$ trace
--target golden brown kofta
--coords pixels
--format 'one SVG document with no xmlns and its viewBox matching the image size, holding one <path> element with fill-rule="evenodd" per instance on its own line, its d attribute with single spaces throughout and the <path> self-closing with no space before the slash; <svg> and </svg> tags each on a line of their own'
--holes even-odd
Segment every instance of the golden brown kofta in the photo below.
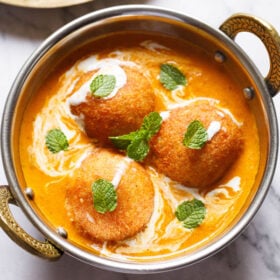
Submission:
<svg viewBox="0 0 280 280">
<path fill-rule="evenodd" d="M 204 188 L 210 186 L 224 175 L 227 170 L 237 158 L 242 149 L 243 143 L 241 131 L 240 127 L 234 122 L 230 116 L 215 106 L 211 105 L 207 102 L 196 103 L 180 108 L 174 109 L 170 114 L 169 118 L 164 121 L 159 132 L 151 141 L 151 150 L 147 162 L 154 166 L 160 172 L 164 174 L 173 180 L 189 187 Z M 204 126 L 207 129 L 212 121 L 220 122 L 221 127 L 211 140 L 206 142 L 202 149 L 190 149 L 183 145 L 183 141 L 184 135 L 189 124 L 195 120 L 199 120 Z"/>
<path fill-rule="evenodd" d="M 89 155 L 83 162 L 76 175 L 72 186 L 69 186 L 66 193 L 66 205 L 67 213 L 76 228 L 84 235 L 96 241 L 117 241 L 125 239 L 134 235 L 144 229 L 152 214 L 154 205 L 154 189 L 151 181 L 144 168 L 137 163 L 109 150 L 101 149 L 97 152 Z M 101 178 L 114 182 L 116 178 L 119 183 L 116 190 L 117 194 L 117 206 L 114 211 L 103 214 L 98 213 L 94 208 L 91 187 L 93 182 Z"/>
<path fill-rule="evenodd" d="M 135 69 L 123 66 L 122 67 L 126 74 L 127 78 L 126 84 L 118 90 L 117 94 L 111 98 L 106 99 L 102 98 L 96 98 L 92 96 L 87 96 L 87 101 L 75 106 L 71 105 L 71 113 L 77 116 L 83 115 L 85 130 L 88 136 L 99 140 L 104 143 L 111 143 L 108 139 L 109 136 L 116 136 L 126 134 L 132 131 L 139 129 L 145 116 L 154 110 L 155 106 L 155 95 L 151 85 L 145 76 Z"/>
</svg>

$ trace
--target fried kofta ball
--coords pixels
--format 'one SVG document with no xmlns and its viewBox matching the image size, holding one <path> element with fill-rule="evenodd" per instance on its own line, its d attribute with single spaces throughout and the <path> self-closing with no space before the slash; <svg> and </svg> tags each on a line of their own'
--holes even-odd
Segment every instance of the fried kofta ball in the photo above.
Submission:
<svg viewBox="0 0 280 280">
<path fill-rule="evenodd" d="M 116 136 L 126 134 L 132 131 L 139 129 L 145 116 L 154 110 L 155 106 L 155 95 L 151 85 L 147 78 L 137 70 L 130 67 L 124 66 L 121 68 L 125 71 L 126 77 L 126 82 L 124 86 L 120 88 L 112 98 L 98 98 L 88 95 L 85 102 L 77 105 L 70 105 L 71 113 L 77 116 L 82 116 L 84 124 L 85 131 L 89 137 L 97 139 L 102 143 L 110 144 L 109 136 Z"/>
<path fill-rule="evenodd" d="M 69 186 L 66 195 L 66 207 L 67 213 L 74 225 L 82 235 L 86 236 L 95 241 L 119 241 L 133 236 L 144 229 L 152 214 L 154 205 L 154 188 L 149 176 L 143 167 L 137 163 L 127 158 L 108 150 L 104 149 L 88 156 L 83 162 L 76 175 L 72 186 Z M 93 182 L 101 178 L 112 182 L 112 184 L 116 184 L 117 202 L 117 208 L 113 211 L 102 214 L 97 212 L 93 205 L 93 200 L 91 188 Z"/>
<path fill-rule="evenodd" d="M 210 186 L 222 177 L 237 158 L 242 149 L 243 143 L 241 129 L 233 120 L 230 115 L 213 105 L 202 102 L 175 109 L 170 112 L 170 116 L 164 121 L 159 132 L 151 141 L 151 151 L 147 161 L 159 171 L 173 180 L 178 182 L 188 187 L 203 188 Z M 192 149 L 183 145 L 183 138 L 189 124 L 195 120 L 201 121 L 206 130 L 213 121 L 221 127 L 218 130 L 206 143 L 201 149 Z"/>
</svg>

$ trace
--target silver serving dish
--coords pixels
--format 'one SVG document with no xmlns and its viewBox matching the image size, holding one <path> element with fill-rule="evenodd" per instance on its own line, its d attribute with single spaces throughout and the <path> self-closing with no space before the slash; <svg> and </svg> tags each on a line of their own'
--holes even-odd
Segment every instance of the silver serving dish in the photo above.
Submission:
<svg viewBox="0 0 280 280">
<path fill-rule="evenodd" d="M 156 7 L 140 5 L 116 6 L 115 7 L 93 12 L 79 18 L 64 26 L 48 38 L 33 54 L 28 60 L 19 73 L 10 91 L 3 115 L 1 137 L 1 145 L 5 170 L 9 186 L 0 186 L 0 225 L 7 234 L 19 245 L 32 253 L 51 260 L 58 259 L 63 252 L 96 267 L 114 271 L 132 273 L 151 273 L 165 271 L 183 267 L 204 259 L 225 247 L 241 233 L 251 220 L 261 205 L 269 188 L 274 172 L 277 158 L 278 138 L 277 122 L 272 97 L 278 92 L 280 85 L 280 59 L 279 38 L 277 32 L 268 24 L 257 18 L 241 14 L 235 15 L 224 22 L 218 31 L 205 24 L 178 12 Z M 24 109 L 29 99 L 40 83 L 40 79 L 46 74 L 48 70 L 74 49 L 90 42 L 94 37 L 125 30 L 130 30 L 154 32 L 193 42 L 211 53 L 218 63 L 226 63 L 232 68 L 244 89 L 244 98 L 248 99 L 251 107 L 256 116 L 259 133 L 262 145 L 260 166 L 256 181 L 257 190 L 252 192 L 239 216 L 233 222 L 230 228 L 206 246 L 186 255 L 169 260 L 146 263 L 138 263 L 113 260 L 92 254 L 68 242 L 66 233 L 60 228 L 54 231 L 38 212 L 34 203 L 32 190 L 26 187 L 21 170 L 18 153 L 19 137 L 19 131 Z M 255 34 L 263 41 L 269 52 L 271 68 L 268 77 L 264 78 L 248 57 L 234 41 L 235 35 L 242 31 L 247 31 Z M 16 203 L 30 220 L 46 238 L 45 242 L 38 241 L 29 235 L 16 223 L 9 209 L 9 203 Z"/>
</svg>

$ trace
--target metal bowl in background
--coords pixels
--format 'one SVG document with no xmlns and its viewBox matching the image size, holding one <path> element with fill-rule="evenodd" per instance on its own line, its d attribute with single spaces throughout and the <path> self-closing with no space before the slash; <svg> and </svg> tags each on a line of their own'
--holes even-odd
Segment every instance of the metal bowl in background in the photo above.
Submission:
<svg viewBox="0 0 280 280">
<path fill-rule="evenodd" d="M 94 0 L 23 0 L 0 0 L 0 3 L 4 3 L 10 5 L 22 7 L 35 8 L 54 8 L 71 6 L 80 4 L 92 1 Z"/>
<path fill-rule="evenodd" d="M 51 36 L 36 50 L 23 67 L 14 82 L 9 94 L 3 115 L 1 137 L 1 144 L 4 166 L 9 186 L 0 186 L 0 225 L 15 242 L 32 253 L 51 260 L 59 258 L 63 252 L 71 255 L 78 259 L 96 267 L 119 272 L 148 273 L 160 272 L 182 267 L 201 260 L 217 252 L 227 245 L 242 232 L 256 213 L 265 197 L 270 185 L 276 165 L 278 142 L 278 132 L 276 116 L 272 98 L 278 91 L 280 87 L 280 46 L 278 34 L 269 24 L 257 18 L 242 14 L 235 15 L 227 20 L 221 25 L 220 30 L 216 30 L 192 18 L 180 13 L 161 8 L 143 5 L 128 5 L 109 8 L 91 13 L 75 20 L 60 29 Z M 126 30 L 143 32 L 147 31 L 169 36 L 191 42 L 210 53 L 217 62 L 227 64 L 244 90 L 243 94 L 256 117 L 261 146 L 261 156 L 259 170 L 252 190 L 242 210 L 228 229 L 213 240 L 207 245 L 191 253 L 167 260 L 147 263 L 126 262 L 122 260 L 115 260 L 94 255 L 76 246 L 67 240 L 67 235 L 61 228 L 55 229 L 43 217 L 32 200 L 33 196 L 32 190 L 27 187 L 21 170 L 18 147 L 19 143 L 19 132 L 24 110 L 31 96 L 35 93 L 44 77 L 48 74 L 49 69 L 60 63 L 63 59 L 78 48 L 90 43 L 95 37 Z M 245 31 L 253 33 L 261 39 L 267 48 L 270 58 L 271 69 L 268 75 L 265 79 L 248 57 L 232 39 L 241 31 Z M 46 242 L 37 241 L 29 235 L 16 223 L 9 209 L 9 203 L 16 203 L 30 220 L 46 238 Z"/>
</svg>

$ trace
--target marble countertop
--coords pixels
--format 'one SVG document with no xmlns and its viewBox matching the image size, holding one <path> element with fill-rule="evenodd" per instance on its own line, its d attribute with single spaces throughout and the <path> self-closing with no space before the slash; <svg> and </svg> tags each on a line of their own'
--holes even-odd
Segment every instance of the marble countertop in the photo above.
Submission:
<svg viewBox="0 0 280 280">
<path fill-rule="evenodd" d="M 261 208 L 251 223 L 239 238 L 226 248 L 215 255 L 199 263 L 180 270 L 154 275 L 132 275 L 101 271 L 80 262 L 65 254 L 58 262 L 48 262 L 33 256 L 23 250 L 10 240 L 4 232 L 0 229 L 0 279 L 7 280 L 30 280 L 34 279 L 47 280 L 66 279 L 70 280 L 79 279 L 85 280 L 90 279 L 146 279 L 191 279 L 264 280 L 280 280 L 280 170 L 278 165 L 271 188 Z M 280 32 L 280 1 L 276 0 L 195 0 L 191 1 L 179 0 L 144 0 L 140 1 L 110 0 L 96 0 L 89 3 L 72 7 L 56 9 L 27 9 L 0 4 L 0 87 L 1 91 L 0 106 L 0 114 L 2 114 L 5 100 L 13 81 L 24 62 L 40 43 L 55 30 L 70 21 L 91 11 L 119 4 L 150 4 L 174 9 L 196 18 L 217 29 L 221 23 L 232 14 L 238 12 L 246 12 L 260 17 L 270 22 Z M 237 40 L 246 50 L 264 75 L 269 69 L 268 57 L 262 45 L 252 36 L 241 34 Z M 19 222 L 33 235 L 41 237 L 29 223 L 18 208 L 12 207 L 13 212 Z M 278 118 L 280 118 L 280 94 L 274 98 Z M 6 181 L 2 165 L 0 165 L 0 182 L 4 185 Z"/>
</svg>

